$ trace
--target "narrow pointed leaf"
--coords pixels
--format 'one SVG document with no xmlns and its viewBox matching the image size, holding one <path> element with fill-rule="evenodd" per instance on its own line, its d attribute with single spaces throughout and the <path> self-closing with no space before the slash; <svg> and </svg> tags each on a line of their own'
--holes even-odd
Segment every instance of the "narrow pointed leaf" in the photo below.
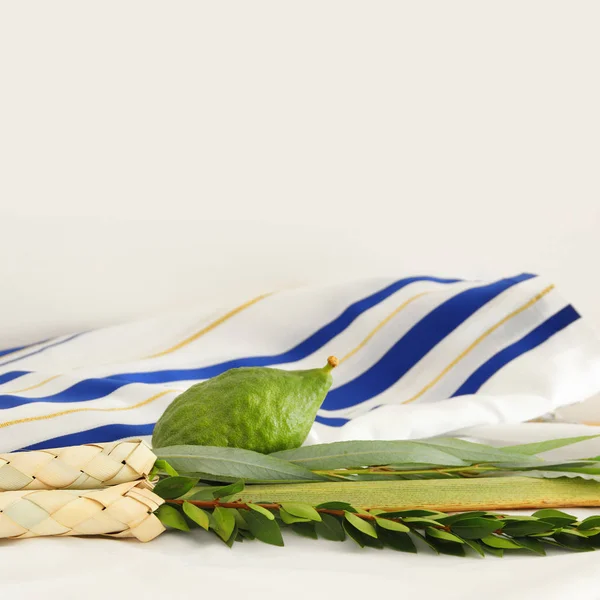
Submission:
<svg viewBox="0 0 600 600">
<path fill-rule="evenodd" d="M 229 485 L 217 488 L 213 490 L 212 494 L 214 499 L 222 499 L 239 493 L 243 491 L 245 487 L 244 480 L 240 480 Z"/>
<path fill-rule="evenodd" d="M 291 526 L 294 531 L 300 535 L 313 539 L 319 539 L 315 529 L 315 523 L 311 522 L 298 522 L 300 523 L 295 523 Z"/>
<path fill-rule="evenodd" d="M 463 544 L 464 542 L 460 537 L 444 530 L 433 528 L 435 527 L 426 527 L 425 531 L 427 535 L 432 538 L 436 538 L 448 542 L 452 542 L 460 544 Z"/>
<path fill-rule="evenodd" d="M 587 518 L 582 521 L 578 528 L 583 531 L 592 529 L 600 527 L 600 516 L 592 516 Z"/>
<path fill-rule="evenodd" d="M 479 539 L 488 535 L 489 535 L 501 527 L 501 523 L 495 520 L 480 518 L 469 518 L 471 519 L 460 520 L 454 523 L 450 526 L 453 533 L 465 539 Z"/>
<path fill-rule="evenodd" d="M 319 536 L 331 541 L 344 541 L 345 537 L 345 531 L 339 519 L 329 514 L 321 514 L 322 521 L 315 524 L 315 530 Z"/>
<path fill-rule="evenodd" d="M 230 478 L 233 482 L 243 478 L 247 483 L 262 482 L 266 483 L 271 482 L 278 483 L 284 481 L 323 481 L 324 478 L 312 472 L 305 467 L 282 460 L 272 455 L 265 455 L 255 452 L 236 448 L 222 447 L 184 445 L 161 448 L 153 450 L 158 457 L 166 461 L 179 472 L 192 473 L 198 473 L 217 476 L 221 478 Z"/>
<path fill-rule="evenodd" d="M 546 553 L 543 544 L 540 540 L 534 538 L 526 537 L 516 537 L 515 540 L 521 547 L 534 553 L 545 557 Z"/>
<path fill-rule="evenodd" d="M 462 466 L 468 464 L 459 458 L 435 446 L 411 441 L 350 441 L 308 446 L 274 453 L 270 455 L 313 470 L 325 470 L 349 468 L 370 465 L 385 465 L 395 463 L 419 463 L 446 466 Z"/>
<path fill-rule="evenodd" d="M 528 536 L 534 534 L 541 534 L 545 532 L 550 532 L 554 529 L 554 524 L 544 521 L 535 519 L 527 520 L 516 520 L 506 519 L 502 532 L 506 534 L 515 537 Z"/>
<path fill-rule="evenodd" d="M 251 503 L 247 503 L 247 505 L 250 509 L 255 511 L 263 515 L 270 520 L 274 520 L 275 518 L 272 512 L 265 508 L 261 506 Z"/>
<path fill-rule="evenodd" d="M 383 529 L 379 531 L 379 538 L 384 546 L 399 551 L 411 553 L 417 553 L 416 546 L 408 533 L 398 532 Z"/>
<path fill-rule="evenodd" d="M 301 517 L 298 517 L 287 512 L 284 508 L 280 508 L 279 515 L 282 521 L 286 524 L 290 525 L 294 523 L 310 522 L 310 519 L 305 518 Z"/>
<path fill-rule="evenodd" d="M 484 551 L 480 543 L 475 540 L 465 539 L 464 540 L 465 544 L 471 548 L 477 553 L 481 556 L 484 557 L 485 555 Z"/>
<path fill-rule="evenodd" d="M 573 516 L 558 510 L 552 509 L 542 509 L 534 512 L 532 516 L 536 518 L 541 519 L 554 525 L 559 527 L 568 525 L 577 521 L 577 518 Z"/>
<path fill-rule="evenodd" d="M 530 443 L 502 447 L 502 450 L 509 452 L 515 452 L 520 454 L 535 455 L 548 451 L 556 449 L 570 445 L 587 440 L 599 437 L 598 435 L 590 435 L 586 436 L 582 436 L 556 439 Z"/>
<path fill-rule="evenodd" d="M 348 521 L 344 519 L 343 525 L 344 529 L 348 536 L 354 540 L 360 547 L 364 548 L 365 546 L 377 548 L 383 548 L 383 543 L 378 539 L 366 534 L 362 531 L 357 528 Z"/>
<path fill-rule="evenodd" d="M 402 523 L 383 518 L 376 518 L 376 522 L 379 527 L 392 531 L 408 533 L 411 529 Z"/>
<path fill-rule="evenodd" d="M 373 538 L 377 538 L 377 533 L 375 529 L 372 524 L 361 518 L 354 513 L 349 512 L 345 512 L 345 519 L 350 523 L 357 529 L 363 533 Z"/>
<path fill-rule="evenodd" d="M 356 510 L 351 504 L 344 502 L 333 501 L 329 502 L 324 502 L 316 506 L 319 510 L 319 508 L 331 510 L 340 510 L 352 512 L 356 512 Z"/>
<path fill-rule="evenodd" d="M 494 535 L 481 537 L 481 541 L 488 546 L 493 548 L 502 549 L 520 549 L 521 547 L 516 541 Z"/>
</svg>

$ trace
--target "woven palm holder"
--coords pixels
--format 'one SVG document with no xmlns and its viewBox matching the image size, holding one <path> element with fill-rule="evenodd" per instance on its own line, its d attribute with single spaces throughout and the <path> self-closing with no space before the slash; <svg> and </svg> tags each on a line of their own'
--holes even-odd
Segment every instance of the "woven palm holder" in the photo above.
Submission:
<svg viewBox="0 0 600 600">
<path fill-rule="evenodd" d="M 151 484 L 145 481 L 135 481 L 121 484 L 99 490 L 47 490 L 13 491 L 0 493 L 0 538 L 18 539 L 45 536 L 66 536 L 103 535 L 121 538 L 132 537 L 144 542 L 150 541 L 162 533 L 165 529 L 153 512 L 165 501 L 151 491 Z"/>
<path fill-rule="evenodd" d="M 119 442 L 92 444 L 48 450 L 18 452 L 0 455 L 0 491 L 63 489 L 95 489 L 139 480 L 147 477 L 156 459 L 150 448 L 140 440 Z"/>
</svg>

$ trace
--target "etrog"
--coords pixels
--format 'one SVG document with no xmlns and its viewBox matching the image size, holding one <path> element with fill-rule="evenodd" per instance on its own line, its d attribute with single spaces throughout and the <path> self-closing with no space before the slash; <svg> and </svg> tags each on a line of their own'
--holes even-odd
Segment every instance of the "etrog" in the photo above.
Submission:
<svg viewBox="0 0 600 600">
<path fill-rule="evenodd" d="M 156 424 L 151 442 L 155 448 L 177 445 L 199 445 L 236 447 L 267 453 L 299 447 L 307 437 L 318 410 L 332 384 L 331 370 L 339 363 L 335 357 L 329 357 L 327 366 L 317 369 L 292 371 L 263 367 L 245 367 L 232 369 L 204 382 L 194 385 L 175 399 Z"/>
</svg>

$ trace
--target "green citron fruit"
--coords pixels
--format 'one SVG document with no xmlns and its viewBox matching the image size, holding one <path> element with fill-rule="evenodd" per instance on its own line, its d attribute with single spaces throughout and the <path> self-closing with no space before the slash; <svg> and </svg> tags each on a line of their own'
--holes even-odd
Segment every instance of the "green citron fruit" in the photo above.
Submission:
<svg viewBox="0 0 600 600">
<path fill-rule="evenodd" d="M 235 447 L 267 453 L 299 447 L 307 437 L 318 410 L 332 384 L 331 370 L 339 363 L 336 357 L 329 357 L 327 365 L 318 369 L 291 371 L 262 367 L 245 367 L 231 369 L 207 381 L 194 385 L 175 399 L 157 422 L 153 432 L 152 443 L 155 448 L 179 445 L 195 445 Z"/>
</svg>

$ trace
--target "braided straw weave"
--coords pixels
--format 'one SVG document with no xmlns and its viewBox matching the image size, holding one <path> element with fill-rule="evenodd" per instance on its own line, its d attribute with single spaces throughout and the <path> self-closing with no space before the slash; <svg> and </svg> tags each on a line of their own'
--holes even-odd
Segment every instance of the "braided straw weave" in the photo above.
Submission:
<svg viewBox="0 0 600 600">
<path fill-rule="evenodd" d="M 0 538 L 8 538 L 15 539 L 45 536 L 105 535 L 116 537 L 133 537 L 143 542 L 150 541 L 162 533 L 165 529 L 153 512 L 165 501 L 150 490 L 151 484 L 144 481 L 135 481 L 121 484 L 99 490 L 89 490 L 85 491 L 69 490 L 10 491 L 0 493 Z"/>
<path fill-rule="evenodd" d="M 76 446 L 51 450 L 31 451 L 0 454 L 0 491 L 63 489 L 94 489 L 143 479 L 148 475 L 156 459 L 155 455 L 145 443 L 139 440 Z"/>
</svg>

